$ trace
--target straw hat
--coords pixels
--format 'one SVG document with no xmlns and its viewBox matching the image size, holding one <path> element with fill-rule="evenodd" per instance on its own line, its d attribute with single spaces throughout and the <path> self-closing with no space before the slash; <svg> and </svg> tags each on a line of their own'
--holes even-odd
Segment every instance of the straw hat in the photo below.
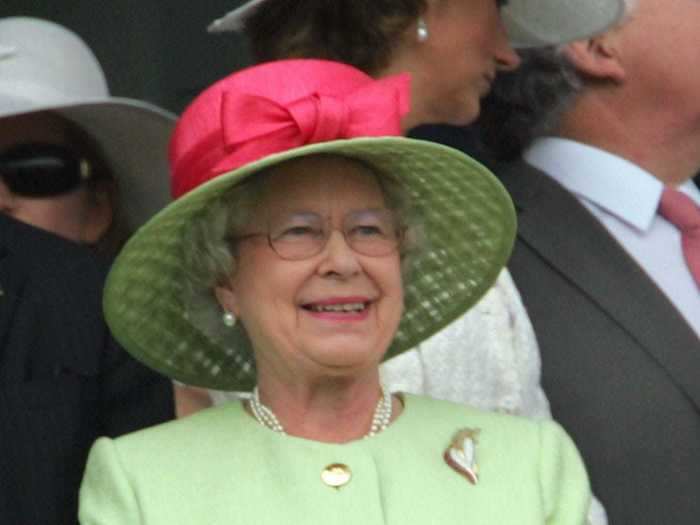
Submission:
<svg viewBox="0 0 700 525">
<path fill-rule="evenodd" d="M 510 198 L 495 177 L 484 167 L 461 152 L 438 144 L 400 137 L 400 119 L 409 109 L 410 79 L 405 75 L 376 80 L 349 65 L 321 60 L 289 60 L 267 63 L 237 72 L 209 87 L 185 110 L 174 132 L 170 150 L 174 193 L 180 196 L 146 224 L 128 242 L 117 259 L 107 280 L 104 303 L 106 319 L 118 341 L 134 356 L 163 373 L 185 383 L 219 389 L 248 390 L 256 383 L 254 363 L 249 343 L 238 323 L 225 341 L 215 340 L 189 318 L 183 285 L 188 279 L 183 264 L 186 233 L 204 214 L 212 202 L 234 186 L 262 171 L 285 161 L 316 154 L 333 154 L 360 160 L 378 172 L 390 174 L 404 186 L 423 222 L 426 246 L 408 259 L 410 280 L 404 284 L 406 310 L 386 359 L 411 348 L 462 315 L 490 288 L 510 254 L 515 233 L 515 215 Z"/>
<path fill-rule="evenodd" d="M 624 0 L 509 0 L 501 9 L 502 17 L 512 45 L 520 48 L 559 44 L 587 37 L 604 31 L 618 21 L 624 13 Z M 250 13 L 267 0 L 250 0 L 208 25 L 208 31 L 213 32 L 238 31 L 243 29 L 245 19 Z"/>
<path fill-rule="evenodd" d="M 97 59 L 85 43 L 73 32 L 53 22 L 27 17 L 0 18 L 0 118 L 51 110 L 75 122 L 97 141 L 118 182 L 120 193 L 120 205 L 131 227 L 138 226 L 169 202 L 167 156 L 167 142 L 175 121 L 175 116 L 153 105 L 141 101 L 110 96 L 104 74 Z"/>
</svg>

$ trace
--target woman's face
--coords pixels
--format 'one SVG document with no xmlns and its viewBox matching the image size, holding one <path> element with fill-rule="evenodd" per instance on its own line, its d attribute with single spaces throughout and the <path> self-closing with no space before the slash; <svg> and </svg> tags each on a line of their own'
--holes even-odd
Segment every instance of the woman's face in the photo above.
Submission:
<svg viewBox="0 0 700 525">
<path fill-rule="evenodd" d="M 499 0 L 427 0 L 428 9 L 424 16 L 428 31 L 428 38 L 422 42 L 418 41 L 413 28 L 409 31 L 406 47 L 397 53 L 397 63 L 391 66 L 392 70 L 407 70 L 413 73 L 413 106 L 420 119 L 420 123 L 444 123 L 456 125 L 467 125 L 478 117 L 481 99 L 487 94 L 498 71 L 514 69 L 519 63 L 519 58 L 510 45 L 500 15 Z"/>
<path fill-rule="evenodd" d="M 251 221 L 239 236 L 245 237 L 237 243 L 236 270 L 228 288 L 217 288 L 217 296 L 222 306 L 235 314 L 243 324 L 255 350 L 259 375 L 271 374 L 297 382 L 303 378 L 356 375 L 365 372 L 374 372 L 394 336 L 402 313 L 403 301 L 399 250 L 380 256 L 368 256 L 357 253 L 348 246 L 342 232 L 343 225 L 347 231 L 348 217 L 364 217 L 365 210 L 385 209 L 385 200 L 375 177 L 363 164 L 339 157 L 317 156 L 291 161 L 274 168 L 266 182 L 262 198 Z M 244 236 L 268 231 L 280 225 L 295 235 L 307 227 L 309 217 L 325 220 L 331 232 L 326 245 L 319 254 L 300 260 L 284 260 L 272 249 L 266 236 Z"/>
</svg>

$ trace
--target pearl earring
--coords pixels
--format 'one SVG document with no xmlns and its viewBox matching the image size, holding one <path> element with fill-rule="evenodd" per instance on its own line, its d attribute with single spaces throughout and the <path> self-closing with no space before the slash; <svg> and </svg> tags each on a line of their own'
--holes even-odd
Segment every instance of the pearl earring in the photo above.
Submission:
<svg viewBox="0 0 700 525">
<path fill-rule="evenodd" d="M 419 42 L 424 42 L 428 39 L 429 33 L 427 25 L 425 21 L 422 17 L 419 17 L 417 24 L 417 38 Z"/>
<path fill-rule="evenodd" d="M 228 311 L 225 311 L 222 316 L 222 321 L 225 326 L 231 328 L 235 326 L 237 321 L 237 320 L 234 314 Z"/>
</svg>

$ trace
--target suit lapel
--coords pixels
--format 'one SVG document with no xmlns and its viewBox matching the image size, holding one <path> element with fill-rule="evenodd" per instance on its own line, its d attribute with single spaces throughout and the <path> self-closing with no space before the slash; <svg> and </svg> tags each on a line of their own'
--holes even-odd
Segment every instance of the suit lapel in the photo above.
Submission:
<svg viewBox="0 0 700 525">
<path fill-rule="evenodd" d="M 700 409 L 700 382 L 697 378 L 700 371 L 700 340 L 672 304 L 599 222 L 567 191 L 552 179 L 525 163 L 519 163 L 504 170 L 502 180 L 511 193 L 518 209 L 518 238 L 533 249 L 557 271 L 564 276 L 603 310 L 637 342 L 639 346 L 666 370 L 675 382 L 693 401 Z"/>
</svg>

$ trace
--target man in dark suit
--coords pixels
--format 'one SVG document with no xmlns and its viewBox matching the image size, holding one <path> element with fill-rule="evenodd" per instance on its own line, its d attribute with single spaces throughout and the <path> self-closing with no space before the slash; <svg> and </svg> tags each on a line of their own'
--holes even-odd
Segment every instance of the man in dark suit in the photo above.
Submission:
<svg viewBox="0 0 700 525">
<path fill-rule="evenodd" d="M 700 194 L 691 179 L 700 166 L 700 73 L 697 67 L 697 24 L 700 20 L 700 3 L 693 0 L 639 0 L 624 22 L 600 36 L 559 49 L 526 51 L 521 69 L 496 82 L 493 98 L 485 106 L 481 123 L 485 139 L 501 156 L 521 152 L 520 159 L 496 169 L 515 201 L 519 219 L 518 240 L 509 267 L 533 323 L 541 351 L 544 387 L 555 415 L 576 441 L 588 466 L 594 492 L 602 500 L 612 525 L 697 524 L 700 514 L 700 288 L 692 269 L 692 254 L 682 248 L 683 233 L 663 204 L 671 194 L 698 209 Z"/>
<path fill-rule="evenodd" d="M 165 421 L 175 416 L 171 382 L 133 360 L 112 338 L 102 316 L 101 295 L 109 261 L 97 253 L 112 255 L 124 238 L 126 222 L 135 227 L 163 204 L 168 191 L 165 147 L 173 117 L 141 102 L 110 98 L 101 68 L 88 48 L 76 35 L 58 25 L 35 19 L 17 17 L 0 19 L 0 524 L 71 525 L 76 524 L 78 491 L 89 449 L 99 435 L 116 436 Z"/>
<path fill-rule="evenodd" d="M 111 338 L 101 313 L 101 290 L 107 266 L 89 249 L 0 214 L 0 452 L 0 522 L 10 524 L 75 524 L 77 514 L 77 494 L 89 448 L 99 435 L 115 436 L 162 422 L 174 416 L 171 383 L 133 360 Z"/>
</svg>

